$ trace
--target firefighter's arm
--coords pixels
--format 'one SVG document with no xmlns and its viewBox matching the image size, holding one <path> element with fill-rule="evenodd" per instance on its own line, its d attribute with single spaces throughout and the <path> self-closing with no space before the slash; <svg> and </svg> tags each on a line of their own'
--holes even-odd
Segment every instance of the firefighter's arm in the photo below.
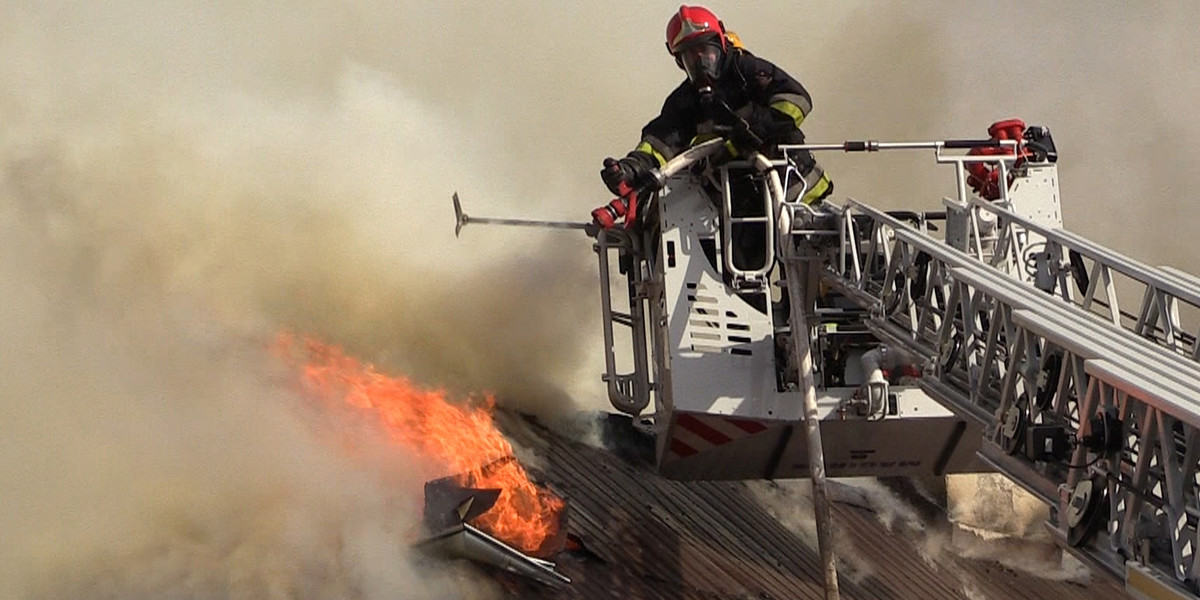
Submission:
<svg viewBox="0 0 1200 600">
<path fill-rule="evenodd" d="M 802 85 L 784 71 L 764 59 L 752 57 L 748 76 L 751 80 L 748 84 L 758 87 L 769 108 L 778 114 L 772 115 L 773 119 L 790 124 L 791 128 L 798 130 L 805 119 L 812 109 L 811 97 Z"/>
<path fill-rule="evenodd" d="M 685 88 L 681 85 L 668 96 L 664 103 L 659 115 L 650 121 L 642 130 L 642 140 L 628 156 L 643 162 L 647 168 L 660 168 L 685 148 L 690 140 L 695 136 L 695 120 L 694 115 L 689 114 L 688 104 L 685 98 Z"/>
</svg>

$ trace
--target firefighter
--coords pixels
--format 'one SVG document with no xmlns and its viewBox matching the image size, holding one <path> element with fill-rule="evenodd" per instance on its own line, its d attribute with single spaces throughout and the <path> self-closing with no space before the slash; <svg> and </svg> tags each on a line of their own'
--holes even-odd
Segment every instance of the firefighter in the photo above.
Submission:
<svg viewBox="0 0 1200 600">
<path fill-rule="evenodd" d="M 609 190 L 618 195 L 623 184 L 633 189 L 648 181 L 649 170 L 661 167 L 675 155 L 694 144 L 720 136 L 728 138 L 723 154 L 709 162 L 719 164 L 756 151 L 777 158 L 776 145 L 804 143 L 804 137 L 799 127 L 812 108 L 810 96 L 800 83 L 770 62 L 755 56 L 745 49 L 735 34 L 727 31 L 713 12 L 701 6 L 681 6 L 667 24 L 666 47 L 687 77 L 667 98 L 660 114 L 643 128 L 641 142 L 624 159 L 605 159 L 601 177 Z M 796 168 L 807 184 L 806 190 L 794 177 L 790 178 L 788 200 L 793 202 L 804 188 L 802 201 L 808 204 L 818 203 L 832 192 L 833 184 L 809 152 L 792 153 Z"/>
</svg>

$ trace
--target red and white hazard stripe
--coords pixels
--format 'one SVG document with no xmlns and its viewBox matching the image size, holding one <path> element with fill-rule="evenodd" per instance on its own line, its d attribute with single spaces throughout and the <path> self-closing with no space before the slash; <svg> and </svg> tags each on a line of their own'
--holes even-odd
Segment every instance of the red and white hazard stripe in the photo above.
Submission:
<svg viewBox="0 0 1200 600">
<path fill-rule="evenodd" d="M 673 458 L 686 458 L 716 447 L 766 430 L 768 426 L 758 421 L 719 415 L 682 413 L 677 413 L 668 450 L 668 454 Z"/>
</svg>

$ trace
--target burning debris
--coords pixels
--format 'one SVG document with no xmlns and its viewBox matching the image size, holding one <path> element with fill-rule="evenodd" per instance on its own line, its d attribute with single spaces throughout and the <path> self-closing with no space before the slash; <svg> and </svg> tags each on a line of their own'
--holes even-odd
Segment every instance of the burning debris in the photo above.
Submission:
<svg viewBox="0 0 1200 600">
<path fill-rule="evenodd" d="M 311 339 L 298 340 L 286 334 L 277 343 L 280 354 L 302 369 L 304 388 L 321 402 L 354 409 L 377 421 L 392 441 L 429 460 L 439 471 L 453 474 L 426 483 L 425 527 L 433 535 L 418 544 L 446 554 L 483 562 L 553 585 L 570 581 L 553 571 L 554 564 L 543 560 L 565 547 L 565 502 L 533 481 L 513 455 L 513 448 L 493 421 L 494 399 L 489 395 L 460 404 L 449 401 L 444 391 L 423 389 L 404 378 L 387 375 L 344 353 L 340 348 Z"/>
<path fill-rule="evenodd" d="M 551 499 L 558 506 L 540 526 L 539 530 L 523 531 L 502 527 L 512 520 L 495 514 L 492 509 L 505 492 L 504 488 L 487 488 L 485 482 L 496 481 L 488 476 L 499 469 L 521 468 L 514 456 L 507 456 L 471 472 L 429 481 L 425 487 L 425 523 L 428 531 L 437 532 L 464 523 L 470 523 L 516 547 L 529 555 L 541 558 L 550 557 L 562 550 L 566 545 L 565 506 L 562 500 L 542 488 L 536 488 L 539 497 Z"/>
<path fill-rule="evenodd" d="M 502 534 L 493 530 L 486 531 L 470 523 L 475 522 L 485 529 L 483 516 L 489 514 L 503 490 L 471 487 L 474 473 L 432 480 L 425 485 L 425 526 L 433 535 L 417 545 L 447 556 L 467 559 L 487 564 L 551 585 L 569 584 L 571 580 L 555 572 L 555 564 L 544 559 L 558 553 L 566 547 L 566 511 L 561 509 L 556 513 L 557 521 L 550 524 L 554 535 L 546 536 L 538 546 L 524 553 L 495 537 Z M 506 463 L 516 463 L 515 457 L 507 457 L 484 467 L 482 472 L 503 468 Z"/>
</svg>

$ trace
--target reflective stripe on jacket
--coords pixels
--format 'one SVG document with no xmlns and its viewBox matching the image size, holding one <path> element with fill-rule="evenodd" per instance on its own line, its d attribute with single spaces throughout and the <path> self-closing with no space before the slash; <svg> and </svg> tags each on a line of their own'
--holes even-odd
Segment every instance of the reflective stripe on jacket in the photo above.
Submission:
<svg viewBox="0 0 1200 600">
<path fill-rule="evenodd" d="M 723 66 L 721 78 L 714 87 L 716 96 L 751 125 L 751 130 L 758 134 L 767 148 L 782 144 L 801 144 L 805 138 L 800 126 L 812 109 L 811 97 L 799 82 L 770 62 L 737 47 L 731 48 Z M 643 128 L 641 141 L 629 155 L 638 159 L 650 168 L 661 167 L 674 156 L 693 144 L 712 138 L 716 127 L 733 127 L 734 119 L 727 111 L 715 111 L 702 104 L 700 95 L 691 83 L 685 80 L 666 99 L 660 113 Z M 809 186 L 803 198 L 810 203 L 829 195 L 833 184 L 809 153 L 791 153 Z M 730 149 L 736 157 L 736 150 L 731 143 Z"/>
</svg>

